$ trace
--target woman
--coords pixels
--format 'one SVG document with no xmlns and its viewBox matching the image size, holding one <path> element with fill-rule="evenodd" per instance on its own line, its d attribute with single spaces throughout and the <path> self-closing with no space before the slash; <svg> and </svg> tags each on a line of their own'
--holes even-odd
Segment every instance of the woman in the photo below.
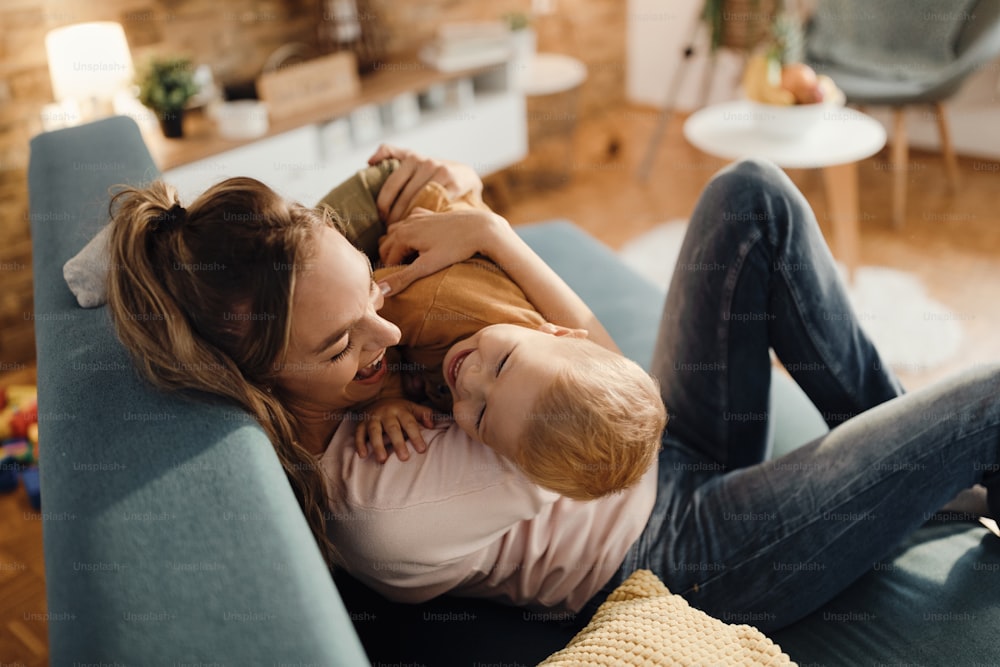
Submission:
<svg viewBox="0 0 1000 667">
<path fill-rule="evenodd" d="M 122 338 L 150 378 L 165 387 L 201 390 L 233 400 L 256 415 L 272 439 L 327 557 L 392 598 L 417 601 L 447 592 L 578 611 L 597 602 L 637 567 L 653 568 L 671 589 L 713 615 L 773 629 L 801 618 L 844 588 L 958 492 L 979 482 L 991 488 L 990 508 L 996 517 L 1000 453 L 1000 370 L 991 366 L 906 397 L 856 323 L 811 210 L 784 174 L 772 165 L 746 161 L 724 170 L 708 185 L 693 216 L 666 303 L 654 368 L 672 420 L 657 467 L 625 494 L 580 504 L 533 487 L 495 455 L 448 427 L 425 431 L 426 453 L 380 465 L 353 454 L 353 424 L 343 423 L 348 407 L 375 394 L 384 353 L 399 334 L 377 315 L 383 289 L 404 290 L 409 281 L 480 251 L 505 268 L 540 309 L 605 341 L 607 335 L 579 299 L 496 216 L 417 216 L 391 225 L 382 251 L 389 264 L 418 252 L 417 260 L 390 285 L 372 285 L 368 264 L 309 209 L 290 205 L 244 181 L 214 189 L 185 211 L 165 191 L 129 192 L 116 202 L 110 302 Z M 834 428 L 828 434 L 779 460 L 763 463 L 771 347 Z M 386 150 L 372 160 L 396 154 L 406 165 L 379 201 L 393 223 L 432 165 L 407 153 Z M 457 193 L 470 179 L 454 166 L 438 173 Z M 326 502 L 333 510 L 330 528 L 337 557 L 322 530 Z M 329 479 L 325 489 L 314 463 L 317 455 Z M 166 327 L 136 313 L 161 312 Z"/>
</svg>

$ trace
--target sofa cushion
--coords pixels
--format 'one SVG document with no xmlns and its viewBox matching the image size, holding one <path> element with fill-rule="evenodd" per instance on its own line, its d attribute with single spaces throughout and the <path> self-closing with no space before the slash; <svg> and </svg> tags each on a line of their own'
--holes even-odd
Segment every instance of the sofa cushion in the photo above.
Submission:
<svg viewBox="0 0 1000 667">
<path fill-rule="evenodd" d="M 977 523 L 931 521 L 913 534 L 867 574 L 818 611 L 787 628 L 770 634 L 794 660 L 802 664 L 852 667 L 858 665 L 947 665 L 951 667 L 995 664 L 1000 640 L 1000 540 Z"/>
<path fill-rule="evenodd" d="M 690 606 L 682 596 L 672 594 L 652 571 L 637 570 L 612 592 L 600 606 L 587 626 L 576 635 L 567 647 L 546 659 L 539 667 L 642 667 L 649 665 L 730 665 L 778 667 L 793 665 L 788 656 L 760 631 L 748 625 L 734 625 L 728 624 Z"/>
</svg>

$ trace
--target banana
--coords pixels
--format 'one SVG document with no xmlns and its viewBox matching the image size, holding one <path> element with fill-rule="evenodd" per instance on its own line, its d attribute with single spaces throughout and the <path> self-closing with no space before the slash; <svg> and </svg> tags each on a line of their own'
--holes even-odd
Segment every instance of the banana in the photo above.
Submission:
<svg viewBox="0 0 1000 667">
<path fill-rule="evenodd" d="M 768 59 L 762 54 L 756 54 L 751 56 L 747 63 L 742 81 L 745 94 L 752 100 L 761 101 L 761 91 L 767 86 L 768 66 Z"/>
<path fill-rule="evenodd" d="M 791 105 L 795 103 L 794 95 L 789 91 L 781 87 L 781 65 L 779 61 L 769 57 L 763 53 L 751 55 L 747 63 L 742 80 L 744 91 L 748 98 L 762 103 L 780 105 Z"/>
<path fill-rule="evenodd" d="M 761 91 L 761 96 L 760 101 L 768 104 L 786 106 L 794 105 L 796 101 L 793 93 L 779 86 L 768 86 Z"/>
</svg>

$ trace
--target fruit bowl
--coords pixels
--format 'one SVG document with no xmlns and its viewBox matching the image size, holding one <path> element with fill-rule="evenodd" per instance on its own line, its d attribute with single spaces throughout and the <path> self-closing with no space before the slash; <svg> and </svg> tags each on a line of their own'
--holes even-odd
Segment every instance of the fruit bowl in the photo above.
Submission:
<svg viewBox="0 0 1000 667">
<path fill-rule="evenodd" d="M 743 90 L 752 109 L 752 120 L 761 134 L 770 138 L 789 139 L 801 137 L 821 121 L 826 113 L 843 106 L 846 98 L 829 76 L 819 75 L 808 65 L 798 62 L 784 64 L 767 54 L 756 54 L 750 58 L 743 79 Z"/>
<path fill-rule="evenodd" d="M 828 114 L 841 108 L 843 103 L 835 100 L 806 104 L 782 105 L 770 104 L 754 100 L 748 100 L 752 110 L 752 120 L 756 129 L 764 136 L 777 139 L 795 139 L 804 136 L 819 123 Z"/>
</svg>

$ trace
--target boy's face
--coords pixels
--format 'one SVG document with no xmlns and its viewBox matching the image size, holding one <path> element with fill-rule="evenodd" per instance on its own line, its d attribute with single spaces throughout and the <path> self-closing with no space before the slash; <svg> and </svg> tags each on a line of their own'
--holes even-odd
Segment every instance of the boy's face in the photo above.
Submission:
<svg viewBox="0 0 1000 667">
<path fill-rule="evenodd" d="M 486 327 L 452 346 L 444 358 L 442 371 L 453 397 L 453 416 L 456 422 L 468 435 L 488 445 L 502 455 L 513 458 L 517 451 L 526 420 L 546 418 L 533 410 L 537 399 L 562 367 L 570 363 L 559 335 L 514 325 L 500 324 Z"/>
</svg>

